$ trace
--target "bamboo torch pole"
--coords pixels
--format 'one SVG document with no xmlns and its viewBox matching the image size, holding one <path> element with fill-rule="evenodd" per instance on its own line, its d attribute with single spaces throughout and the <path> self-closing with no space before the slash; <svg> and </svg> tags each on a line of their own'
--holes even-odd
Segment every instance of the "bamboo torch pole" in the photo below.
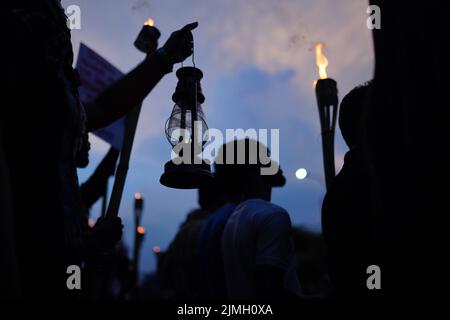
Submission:
<svg viewBox="0 0 450 320">
<path fill-rule="evenodd" d="M 130 158 L 135 136 L 136 129 L 141 109 L 142 104 L 134 108 L 128 115 L 127 114 L 123 145 L 117 170 L 116 176 L 112 190 L 110 202 L 107 211 L 106 216 L 118 216 L 124 187 L 128 171 Z M 143 53 L 150 54 L 154 52 L 157 48 L 158 40 L 160 36 L 159 30 L 153 26 L 153 19 L 148 19 L 145 23 L 134 44 L 137 49 Z"/>
</svg>

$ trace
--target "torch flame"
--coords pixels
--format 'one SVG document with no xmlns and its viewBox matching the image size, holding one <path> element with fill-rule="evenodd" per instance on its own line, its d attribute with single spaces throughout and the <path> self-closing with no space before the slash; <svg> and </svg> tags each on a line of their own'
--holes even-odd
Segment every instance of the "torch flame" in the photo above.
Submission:
<svg viewBox="0 0 450 320">
<path fill-rule="evenodd" d="M 327 74 L 326 69 L 328 65 L 328 60 L 325 56 L 322 51 L 324 47 L 325 46 L 321 43 L 317 43 L 315 47 L 316 57 L 316 63 L 318 67 L 319 71 L 319 75 L 320 79 L 325 79 L 327 78 Z"/>
<path fill-rule="evenodd" d="M 141 226 L 138 226 L 137 229 L 137 233 L 143 235 L 145 234 L 145 228 Z"/>
<path fill-rule="evenodd" d="M 153 27 L 154 25 L 154 20 L 152 18 L 148 18 L 145 22 L 144 24 L 145 26 L 149 26 Z"/>
</svg>

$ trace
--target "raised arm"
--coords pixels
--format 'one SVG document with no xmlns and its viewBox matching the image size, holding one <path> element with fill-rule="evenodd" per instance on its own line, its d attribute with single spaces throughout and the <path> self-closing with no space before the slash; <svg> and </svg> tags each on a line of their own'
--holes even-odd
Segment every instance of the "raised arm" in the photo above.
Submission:
<svg viewBox="0 0 450 320">
<path fill-rule="evenodd" d="M 87 129 L 89 132 L 106 126 L 126 114 L 143 100 L 166 74 L 171 72 L 174 64 L 183 61 L 193 53 L 193 37 L 191 31 L 197 27 L 198 23 L 193 23 L 187 25 L 183 28 L 171 34 L 165 45 L 154 53 L 150 55 L 134 69 L 112 85 L 99 95 L 90 103 L 85 106 L 87 117 Z"/>
</svg>

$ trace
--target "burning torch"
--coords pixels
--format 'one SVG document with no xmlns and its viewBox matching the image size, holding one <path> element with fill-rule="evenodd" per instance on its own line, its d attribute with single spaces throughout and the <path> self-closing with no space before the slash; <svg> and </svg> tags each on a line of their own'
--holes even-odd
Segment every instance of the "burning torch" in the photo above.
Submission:
<svg viewBox="0 0 450 320">
<path fill-rule="evenodd" d="M 158 44 L 158 40 L 161 34 L 159 30 L 154 25 L 153 19 L 148 18 L 144 24 L 134 44 L 137 49 L 143 53 L 150 54 L 156 51 Z M 135 280 L 137 283 L 139 268 L 139 256 L 140 250 L 145 234 L 145 229 L 140 225 L 143 209 L 143 205 L 144 201 L 142 195 L 136 192 L 135 197 L 134 215 L 135 217 L 135 236 L 133 260 L 135 268 Z M 127 124 L 125 144 L 129 143 L 129 148 L 125 149 L 131 153 L 133 142 L 141 107 L 140 105 L 127 116 Z M 127 161 L 129 163 L 129 153 Z"/>
<path fill-rule="evenodd" d="M 115 180 L 107 213 L 107 215 L 117 216 L 119 209 L 128 169 L 132 148 L 134 143 L 134 139 L 139 117 L 141 109 L 141 105 L 134 108 L 126 117 L 126 124 L 123 145 L 118 166 Z M 134 44 L 138 50 L 148 55 L 156 51 L 158 44 L 158 40 L 161 35 L 159 31 L 154 25 L 154 21 L 149 18 L 144 24 Z"/>
<path fill-rule="evenodd" d="M 145 230 L 141 225 L 141 220 L 143 209 L 143 205 L 144 201 L 142 196 L 140 193 L 136 193 L 134 198 L 135 200 L 134 210 L 135 226 L 134 252 L 133 256 L 133 260 L 135 264 L 136 268 L 136 274 L 137 272 L 137 268 L 139 261 L 139 254 L 141 245 L 145 234 Z"/>
<path fill-rule="evenodd" d="M 157 50 L 158 40 L 161 34 L 158 29 L 154 27 L 154 19 L 149 18 L 144 24 L 135 42 L 134 41 L 134 46 L 141 52 L 149 54 Z"/>
<path fill-rule="evenodd" d="M 145 228 L 141 226 L 136 227 L 135 237 L 134 252 L 133 256 L 133 260 L 135 271 L 135 277 L 136 281 L 137 281 L 139 273 L 139 262 L 141 245 L 142 245 L 145 235 Z"/>
<path fill-rule="evenodd" d="M 320 80 L 315 81 L 315 90 L 317 99 L 320 121 L 322 137 L 323 160 L 324 164 L 325 180 L 327 190 L 329 188 L 335 176 L 334 147 L 334 143 L 335 129 L 337 120 L 338 108 L 338 96 L 337 81 L 327 77 L 326 69 L 328 65 L 328 61 L 322 51 L 324 46 L 321 42 L 315 45 L 316 63 L 319 69 Z"/>
<path fill-rule="evenodd" d="M 141 225 L 141 221 L 144 203 L 144 199 L 140 193 L 136 193 L 134 197 L 135 202 L 134 203 L 135 232 L 133 256 L 134 278 L 134 287 L 135 291 L 134 294 L 136 295 L 138 294 L 137 283 L 139 276 L 139 264 L 140 252 L 141 248 L 145 235 L 145 228 Z"/>
</svg>

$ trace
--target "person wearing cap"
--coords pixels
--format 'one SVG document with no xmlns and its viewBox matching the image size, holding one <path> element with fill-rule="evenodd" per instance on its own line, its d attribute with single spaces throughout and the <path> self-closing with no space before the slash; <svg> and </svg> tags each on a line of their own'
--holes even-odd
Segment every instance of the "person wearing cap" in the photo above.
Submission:
<svg viewBox="0 0 450 320">
<path fill-rule="evenodd" d="M 216 177 L 228 195 L 230 200 L 237 205 L 225 224 L 221 240 L 222 252 L 228 298 L 232 300 L 255 299 L 281 299 L 294 298 L 302 295 L 294 264 L 294 250 L 291 235 L 291 222 L 288 212 L 281 207 L 270 202 L 272 187 L 283 187 L 286 181 L 279 166 L 277 172 L 273 175 L 265 175 L 261 174 L 263 168 L 274 166 L 274 161 L 269 159 L 270 153 L 266 146 L 254 140 L 246 139 L 231 142 L 224 145 L 218 154 L 218 161 L 223 163 L 216 163 Z M 268 161 L 261 160 L 261 155 L 265 156 Z"/>
<path fill-rule="evenodd" d="M 197 248 L 198 266 L 201 276 L 199 283 L 200 298 L 206 300 L 223 301 L 227 299 L 227 294 L 222 254 L 221 242 L 222 234 L 228 219 L 231 215 L 238 204 L 229 196 L 218 182 L 215 176 L 212 185 L 216 192 L 222 196 L 222 205 L 211 213 L 205 220 L 201 229 Z"/>
</svg>

